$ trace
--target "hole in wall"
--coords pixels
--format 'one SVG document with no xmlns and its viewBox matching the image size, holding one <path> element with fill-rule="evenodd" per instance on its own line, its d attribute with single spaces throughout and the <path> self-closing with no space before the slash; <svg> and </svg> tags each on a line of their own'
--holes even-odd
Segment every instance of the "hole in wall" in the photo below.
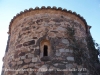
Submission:
<svg viewBox="0 0 100 75">
<path fill-rule="evenodd" d="M 44 49 L 43 56 L 48 56 L 48 46 L 46 45 L 44 45 L 44 48 L 43 51 Z"/>
</svg>

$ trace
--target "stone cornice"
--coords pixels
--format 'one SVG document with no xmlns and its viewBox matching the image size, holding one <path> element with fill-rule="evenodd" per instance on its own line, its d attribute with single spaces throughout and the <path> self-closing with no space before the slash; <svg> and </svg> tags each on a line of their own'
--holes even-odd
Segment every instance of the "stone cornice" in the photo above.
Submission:
<svg viewBox="0 0 100 75">
<path fill-rule="evenodd" d="M 11 31 L 11 27 L 13 23 L 15 20 L 16 19 L 22 15 L 29 12 L 34 11 L 46 9 L 56 10 L 60 10 L 59 11 L 68 13 L 72 14 L 76 16 L 82 21 L 83 21 L 84 24 L 86 28 L 86 32 L 87 32 L 88 26 L 86 20 L 81 16 L 80 15 L 80 14 L 75 13 L 77 12 L 72 12 L 71 10 L 63 9 L 60 7 L 58 7 L 58 8 L 54 6 L 53 7 L 47 6 L 49 7 L 42 6 L 41 8 L 37 7 L 34 8 L 36 9 L 30 8 L 29 10 L 25 9 L 24 12 L 22 11 L 15 16 L 13 18 L 10 23 L 9 28 L 9 32 L 8 32 L 10 35 Z"/>
</svg>

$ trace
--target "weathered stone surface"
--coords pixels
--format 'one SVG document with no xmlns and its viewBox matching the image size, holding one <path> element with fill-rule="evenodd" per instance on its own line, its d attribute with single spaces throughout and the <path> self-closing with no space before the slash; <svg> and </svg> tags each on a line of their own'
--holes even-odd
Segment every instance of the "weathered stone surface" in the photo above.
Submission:
<svg viewBox="0 0 100 75">
<path fill-rule="evenodd" d="M 24 41 L 23 46 L 34 45 L 35 44 L 35 40 L 30 40 L 32 41 L 25 42 Z"/>
<path fill-rule="evenodd" d="M 21 74 L 24 74 L 24 71 L 20 71 L 17 73 Z"/>
<path fill-rule="evenodd" d="M 31 62 L 33 60 L 31 59 L 24 59 L 24 62 L 27 63 Z"/>
<path fill-rule="evenodd" d="M 18 63 L 15 62 L 11 62 L 12 66 L 14 66 Z"/>
<path fill-rule="evenodd" d="M 70 52 L 69 49 L 65 49 L 65 52 Z"/>
<path fill-rule="evenodd" d="M 52 21 L 47 24 L 51 25 L 54 25 L 55 23 L 56 22 Z"/>
<path fill-rule="evenodd" d="M 21 52 L 27 53 L 28 52 L 28 48 L 27 50 L 25 47 L 20 49 L 23 50 Z"/>
<path fill-rule="evenodd" d="M 36 65 L 32 63 L 31 63 L 30 62 L 29 67 L 32 67 Z"/>
<path fill-rule="evenodd" d="M 77 74 L 79 75 L 83 75 L 85 74 L 79 73 Z"/>
<path fill-rule="evenodd" d="M 24 65 L 23 68 L 28 68 L 28 65 Z"/>
<path fill-rule="evenodd" d="M 56 52 L 56 56 L 60 56 L 61 54 L 57 49 Z"/>
<path fill-rule="evenodd" d="M 69 41 L 66 39 L 62 39 L 62 43 L 69 45 Z"/>
<path fill-rule="evenodd" d="M 44 26 L 49 26 L 49 24 L 47 23 L 45 23 Z"/>
<path fill-rule="evenodd" d="M 26 59 L 26 56 L 22 56 L 19 58 L 23 59 Z"/>
<path fill-rule="evenodd" d="M 38 46 L 34 49 L 39 49 L 39 46 Z"/>
<path fill-rule="evenodd" d="M 18 71 L 16 71 L 15 74 L 18 74 Z"/>
<path fill-rule="evenodd" d="M 33 57 L 35 58 L 32 58 L 32 62 L 37 62 L 38 61 L 37 57 Z"/>
<path fill-rule="evenodd" d="M 16 58 L 15 61 L 19 61 L 20 59 L 21 58 Z"/>
<path fill-rule="evenodd" d="M 25 52 L 21 52 L 17 55 L 22 56 L 24 56 L 26 53 Z"/>
<path fill-rule="evenodd" d="M 59 68 L 60 69 L 66 69 L 70 68 L 77 67 L 77 64 L 74 60 L 74 58 L 75 58 L 76 61 L 76 57 L 75 57 L 73 57 L 75 51 L 74 50 L 73 47 L 71 48 L 69 43 L 74 43 L 72 37 L 68 35 L 67 31 L 67 27 L 74 27 L 75 29 L 75 34 L 74 38 L 78 40 L 78 37 L 85 37 L 87 36 L 86 29 L 87 26 L 83 24 L 85 24 L 81 19 L 74 15 L 74 16 L 69 12 L 65 14 L 65 10 L 67 12 L 64 8 L 64 12 L 60 12 L 59 8 L 57 11 L 53 10 L 49 10 L 50 8 L 50 6 L 47 12 L 45 9 L 45 7 L 42 8 L 41 11 L 37 10 L 38 8 L 36 9 L 37 12 L 33 11 L 33 9 L 30 9 L 29 12 L 24 11 L 26 13 L 15 18 L 17 20 L 15 21 L 14 19 L 12 23 L 11 21 L 10 31 L 9 31 L 11 35 L 10 37 L 8 52 L 4 55 L 6 56 L 4 59 L 4 68 L 9 68 L 9 67 L 17 69 L 24 69 L 22 68 L 30 69 L 30 68 L 38 70 L 42 69 L 43 71 L 43 68 L 46 69 L 50 68 L 51 69 L 55 70 Z M 26 72 L 14 73 L 13 74 L 11 73 L 5 75 L 72 75 L 72 71 L 70 72 L 66 72 L 61 71 L 57 72 L 55 71 L 51 72 L 41 71 L 43 72 L 37 71 L 39 72 L 35 71 L 30 72 L 29 70 L 28 72 L 24 71 Z M 43 44 L 48 46 L 47 49 L 47 56 L 44 56 L 45 52 L 46 49 L 43 47 L 41 47 L 41 41 L 46 39 L 50 41 L 50 45 L 46 42 Z M 82 63 L 83 65 L 80 64 L 80 67 L 83 67 L 84 63 Z M 80 58 L 77 58 L 77 62 L 80 62 L 79 59 Z M 73 65 L 73 63 L 76 63 L 76 66 Z M 75 20 L 74 22 L 74 18 L 76 20 L 77 18 L 77 23 Z M 83 40 L 83 43 L 87 42 Z M 11 63 L 7 64 L 9 60 L 9 62 Z M 76 73 L 78 75 L 78 74 L 80 75 L 82 74 Z M 75 75 L 74 72 L 73 75 Z M 56 8 L 55 6 L 54 9 Z M 44 11 L 42 11 L 43 9 Z M 58 10 L 59 12 L 57 12 Z M 73 50 L 71 50 L 72 48 Z M 14 57 L 13 55 L 14 53 Z M 45 15 L 44 13 L 45 12 Z M 42 57 L 43 56 L 45 57 Z"/>
<path fill-rule="evenodd" d="M 70 61 L 74 61 L 74 57 L 67 57 L 67 60 Z"/>
<path fill-rule="evenodd" d="M 41 66 L 39 69 L 39 71 L 44 72 L 48 71 L 47 70 L 47 66 L 45 65 Z M 44 70 L 43 71 L 43 69 L 44 69 Z"/>
<path fill-rule="evenodd" d="M 33 37 L 33 39 L 37 39 L 37 37 Z"/>
<path fill-rule="evenodd" d="M 65 31 L 65 28 L 59 27 L 58 26 L 57 31 Z"/>
<path fill-rule="evenodd" d="M 62 69 L 66 69 L 66 68 L 65 64 L 61 64 L 57 66 L 57 68 Z"/>
<path fill-rule="evenodd" d="M 30 58 L 34 57 L 34 54 L 28 54 L 28 58 Z"/>
<path fill-rule="evenodd" d="M 19 61 L 18 60 L 17 65 L 21 65 L 23 62 L 24 61 Z"/>
<path fill-rule="evenodd" d="M 61 23 L 60 22 L 56 22 L 55 25 L 61 25 Z"/>
<path fill-rule="evenodd" d="M 34 54 L 34 56 L 36 56 L 40 54 L 40 50 L 39 49 L 35 49 Z"/>
<path fill-rule="evenodd" d="M 48 33 L 49 37 L 55 37 L 56 35 L 52 32 L 50 32 Z"/>
<path fill-rule="evenodd" d="M 33 72 L 31 71 L 30 70 L 29 75 L 33 75 Z"/>
<path fill-rule="evenodd" d="M 73 64 L 66 64 L 66 68 L 68 69 L 69 67 L 69 69 L 73 68 Z"/>
<path fill-rule="evenodd" d="M 41 59 L 41 61 L 45 61 L 43 62 L 50 61 L 51 60 L 49 56 L 43 56 Z"/>
<path fill-rule="evenodd" d="M 58 63 L 57 63 L 55 64 L 54 65 L 54 66 L 58 66 Z"/>
<path fill-rule="evenodd" d="M 21 30 L 23 31 L 29 30 L 29 27 L 26 27 Z"/>
<path fill-rule="evenodd" d="M 22 47 L 22 44 L 20 44 L 15 47 L 18 48 Z"/>
<path fill-rule="evenodd" d="M 61 48 L 63 49 L 59 49 L 60 52 L 65 52 L 65 49 Z"/>
<path fill-rule="evenodd" d="M 73 50 L 69 50 L 70 53 L 73 53 Z"/>
</svg>

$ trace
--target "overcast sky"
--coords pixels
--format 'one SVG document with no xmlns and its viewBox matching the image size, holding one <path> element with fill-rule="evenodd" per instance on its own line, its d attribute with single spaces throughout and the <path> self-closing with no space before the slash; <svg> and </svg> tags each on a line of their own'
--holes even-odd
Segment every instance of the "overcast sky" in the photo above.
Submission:
<svg viewBox="0 0 100 75">
<path fill-rule="evenodd" d="M 10 22 L 13 17 L 14 16 L 21 11 L 24 11 L 24 9 L 35 8 L 37 5 L 38 7 L 45 6 L 51 6 L 51 7 L 53 6 L 65 8 L 68 10 L 70 10 L 74 11 L 84 17 L 88 25 L 92 26 L 91 31 L 92 36 L 95 41 L 96 39 L 96 42 L 100 44 L 100 0 L 0 0 L 0 71 L 2 68 L 2 58 L 4 55 L 6 47 L 8 36 L 7 31 L 8 33 L 9 28 L 8 30 L 9 24 Z"/>
</svg>

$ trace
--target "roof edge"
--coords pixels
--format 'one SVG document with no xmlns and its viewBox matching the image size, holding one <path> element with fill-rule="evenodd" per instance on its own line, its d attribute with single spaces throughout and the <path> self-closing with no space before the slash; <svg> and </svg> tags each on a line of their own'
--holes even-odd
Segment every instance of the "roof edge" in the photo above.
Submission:
<svg viewBox="0 0 100 75">
<path fill-rule="evenodd" d="M 42 6 L 41 8 L 37 7 L 33 8 L 35 9 L 31 8 L 27 9 L 29 10 L 25 9 L 24 11 L 20 11 L 22 12 L 15 14 L 17 15 L 12 18 L 14 19 L 11 19 L 11 21 L 9 25 L 9 34 L 10 32 L 11 26 L 14 20 L 21 15 L 27 12 L 29 12 L 35 10 L 48 9 L 60 10 L 65 12 L 69 12 L 69 13 L 73 14 L 79 18 L 84 22 L 86 28 L 86 32 L 87 34 L 87 30 L 88 26 L 86 20 L 81 16 L 80 15 L 80 14 L 75 13 L 77 12 L 73 12 L 70 10 L 64 9 L 66 8 L 63 9 L 60 7 L 57 8 L 56 6 L 50 7 L 52 6 L 46 6 L 48 7 Z"/>
</svg>

